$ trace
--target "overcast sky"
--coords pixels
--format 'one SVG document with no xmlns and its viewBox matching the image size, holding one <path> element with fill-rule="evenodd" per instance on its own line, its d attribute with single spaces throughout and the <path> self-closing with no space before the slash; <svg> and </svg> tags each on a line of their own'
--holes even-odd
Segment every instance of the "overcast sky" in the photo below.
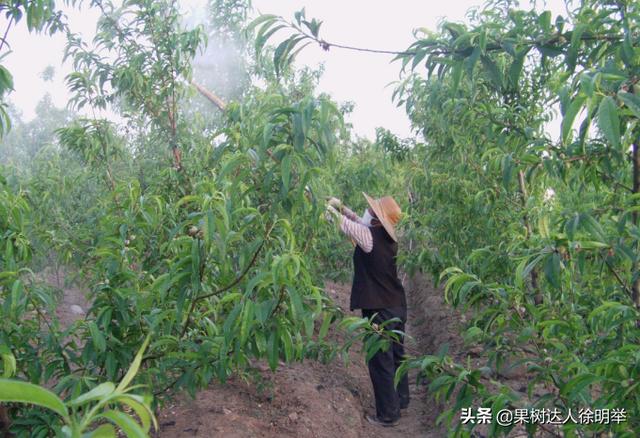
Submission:
<svg viewBox="0 0 640 438">
<path fill-rule="evenodd" d="M 259 12 L 277 14 L 292 20 L 294 12 L 306 7 L 306 17 L 322 20 L 321 36 L 327 41 L 361 47 L 392 50 L 403 50 L 413 42 L 412 29 L 422 27 L 435 30 L 439 21 L 445 17 L 451 20 L 462 21 L 468 9 L 482 3 L 478 0 L 433 1 L 423 0 L 406 0 L 393 2 L 378 0 L 253 0 L 254 9 Z M 409 122 L 402 108 L 396 108 L 391 99 L 393 88 L 390 83 L 397 80 L 400 68 L 399 62 L 390 63 L 392 56 L 357 52 L 333 48 L 328 53 L 313 44 L 302 51 L 296 64 L 316 66 L 320 63 L 325 63 L 325 72 L 320 84 L 320 90 L 327 92 L 338 101 L 354 101 L 355 109 L 350 120 L 357 134 L 373 139 L 375 127 L 382 126 L 403 137 L 410 136 Z M 15 89 L 10 98 L 22 112 L 26 120 L 33 119 L 35 106 L 45 92 L 49 92 L 58 106 L 64 106 L 69 99 L 63 80 L 70 67 L 61 66 L 64 43 L 63 35 L 43 36 L 28 34 L 25 23 L 21 23 L 10 31 L 8 39 L 12 52 L 2 62 L 14 75 Z M 94 10 L 68 11 L 71 28 L 90 38 L 93 34 L 98 13 Z M 56 68 L 56 77 L 54 83 L 45 83 L 40 74 L 49 64 Z M 182 0 L 185 10 L 194 10 L 204 4 L 206 0 Z M 549 0 L 546 7 L 556 14 L 564 10 L 561 0 Z M 5 30 L 7 21 L 4 15 L 0 18 L 0 30 Z"/>
</svg>

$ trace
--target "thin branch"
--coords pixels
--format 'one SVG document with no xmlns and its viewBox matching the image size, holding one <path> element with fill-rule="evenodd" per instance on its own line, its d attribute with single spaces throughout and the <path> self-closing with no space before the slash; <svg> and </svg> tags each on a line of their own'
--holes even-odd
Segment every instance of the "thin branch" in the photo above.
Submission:
<svg viewBox="0 0 640 438">
<path fill-rule="evenodd" d="M 72 370 L 71 369 L 70 361 L 57 335 L 58 332 L 54 330 L 49 321 L 46 317 L 41 311 L 39 307 L 35 302 L 29 294 L 28 299 L 31 304 L 41 320 L 44 322 L 55 341 L 60 349 L 59 350 L 61 356 L 68 370 Z"/>
<path fill-rule="evenodd" d="M 0 51 L 1 51 L 5 44 L 7 40 L 8 33 L 14 21 L 14 17 L 12 16 L 8 24 L 4 34 L 2 38 L 2 40 L 0 44 Z"/>
<path fill-rule="evenodd" d="M 191 316 L 198 302 L 226 291 L 236 286 L 244 278 L 255 263 L 269 236 L 275 226 L 275 221 L 267 231 L 264 238 L 253 255 L 250 261 L 238 277 L 225 287 L 217 289 L 213 292 L 199 296 L 193 299 L 192 303 L 180 335 L 180 339 L 185 335 L 190 323 Z"/>
<path fill-rule="evenodd" d="M 208 298 L 226 291 L 236 286 L 246 275 L 257 259 L 258 256 L 265 244 L 267 240 L 263 240 L 254 254 L 251 260 L 245 268 L 244 270 L 233 282 L 226 286 L 213 292 L 198 297 L 194 299 L 194 303 L 207 298 Z"/>
<path fill-rule="evenodd" d="M 623 288 L 627 294 L 631 297 L 632 296 L 632 292 L 631 291 L 619 274 L 613 267 L 609 262 L 605 256 L 603 259 L 606 265 L 618 282 Z"/>
<path fill-rule="evenodd" d="M 596 173 L 604 179 L 609 181 L 613 183 L 614 185 L 633 193 L 634 193 L 634 189 L 626 185 L 615 180 L 612 176 L 605 173 L 597 169 L 595 169 Z"/>
</svg>

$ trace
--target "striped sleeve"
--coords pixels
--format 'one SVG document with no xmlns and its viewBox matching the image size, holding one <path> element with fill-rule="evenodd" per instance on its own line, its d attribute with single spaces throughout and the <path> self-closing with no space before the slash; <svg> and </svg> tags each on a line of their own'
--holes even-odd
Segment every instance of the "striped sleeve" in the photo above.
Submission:
<svg viewBox="0 0 640 438">
<path fill-rule="evenodd" d="M 343 205 L 344 206 L 341 206 L 340 212 L 345 216 L 352 221 L 359 223 L 363 223 L 360 217 L 355 213 L 347 207 Z"/>
<path fill-rule="evenodd" d="M 371 230 L 365 225 L 350 219 L 345 215 L 341 215 L 340 226 L 343 233 L 355 241 L 358 246 L 366 253 L 372 252 L 373 247 L 373 240 Z"/>
</svg>

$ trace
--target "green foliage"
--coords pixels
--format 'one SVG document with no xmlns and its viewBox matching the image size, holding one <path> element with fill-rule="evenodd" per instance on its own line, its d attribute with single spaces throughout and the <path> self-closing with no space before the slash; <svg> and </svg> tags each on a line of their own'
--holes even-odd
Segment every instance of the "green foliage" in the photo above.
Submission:
<svg viewBox="0 0 640 438">
<path fill-rule="evenodd" d="M 255 41 L 256 57 L 259 58 L 264 47 L 268 40 L 281 30 L 286 29 L 292 30 L 294 33 L 283 41 L 278 44 L 273 53 L 273 64 L 278 77 L 290 66 L 299 52 L 314 41 L 318 40 L 319 36 L 319 32 L 322 22 L 315 19 L 307 21 L 304 8 L 300 11 L 295 13 L 295 22 L 288 22 L 281 17 L 274 15 L 265 14 L 258 17 L 247 27 L 247 32 L 251 32 L 257 29 L 255 37 Z"/>
<path fill-rule="evenodd" d="M 63 20 L 63 15 L 61 11 L 57 10 L 55 1 L 49 0 L 10 0 L 0 3 L 0 14 L 3 14 L 7 20 L 7 26 L 3 33 L 3 37 L 0 43 L 0 52 L 5 45 L 7 37 L 11 29 L 12 25 L 18 25 L 24 16 L 29 32 L 39 32 L 46 31 L 51 35 L 59 31 L 67 30 L 66 24 Z M 7 94 L 13 90 L 13 76 L 6 67 L 0 65 L 0 139 L 11 129 L 11 122 L 7 103 L 5 99 Z M 64 0 L 69 4 L 75 4 L 75 0 Z M 7 52 L 0 55 L 0 61 L 6 56 Z"/>
<path fill-rule="evenodd" d="M 455 387 L 464 394 L 442 419 L 455 420 L 454 413 L 463 406 L 556 406 L 565 411 L 582 407 L 627 409 L 628 422 L 614 425 L 564 425 L 563 434 L 609 432 L 631 437 L 637 425 L 638 391 L 633 386 L 638 372 L 638 282 L 636 193 L 638 120 L 634 110 L 633 90 L 639 67 L 637 29 L 640 13 L 635 3 L 583 1 L 573 9 L 571 17 L 558 17 L 553 25 L 549 11 L 492 8 L 478 14 L 470 25 L 444 22 L 439 33 L 424 33 L 400 58 L 404 67 L 413 70 L 424 64 L 428 77 L 410 73 L 394 95 L 429 143 L 420 153 L 426 165 L 409 176 L 418 195 L 411 211 L 422 219 L 408 224 L 411 236 L 422 237 L 423 251 L 405 256 L 408 268 L 429 269 L 444 282 L 446 301 L 474 314 L 465 336 L 469 342 L 479 342 L 488 350 L 489 369 L 499 373 L 505 361 L 525 365 L 531 380 L 528 397 L 501 389 L 506 398 L 498 398 L 485 379 L 468 382 L 459 379 L 473 370 L 433 368 L 430 358 L 408 362 L 445 387 L 449 396 Z M 556 103 L 562 115 L 561 136 L 556 142 L 547 132 Z M 538 383 L 552 389 L 534 396 L 533 387 Z M 465 427 L 458 422 L 454 434 L 462 434 Z"/>
<path fill-rule="evenodd" d="M 314 74 L 290 75 L 286 82 L 247 90 L 242 102 L 229 102 L 221 120 L 215 124 L 188 110 L 193 96 L 190 88 L 191 62 L 203 40 L 200 29 L 183 30 L 174 2 L 130 1 L 118 8 L 109 2 L 95 2 L 102 12 L 94 48 L 69 32 L 67 52 L 76 70 L 66 78 L 76 107 L 115 111 L 121 118 L 115 122 L 97 118 L 77 118 L 57 130 L 51 144 L 38 150 L 29 165 L 15 173 L 15 190 L 3 185 L 0 219 L 10 225 L 2 241 L 0 297 L 3 318 L 0 327 L 1 355 L 16 359 L 6 362 L 2 371 L 40 386 L 55 378 L 55 397 L 94 404 L 94 397 L 122 396 L 133 378 L 153 389 L 158 401 L 183 388 L 193 394 L 216 378 L 223 381 L 233 374 L 247 375 L 255 362 L 265 358 L 274 370 L 283 361 L 332 358 L 333 347 L 325 334 L 337 315 L 318 285 L 314 243 L 318 235 L 329 232 L 322 215 L 327 187 L 323 165 L 334 159 L 335 145 L 344 129 L 341 111 L 328 98 L 313 95 Z M 27 269 L 36 265 L 31 254 L 40 263 L 67 264 L 77 271 L 89 293 L 90 307 L 85 318 L 69 324 L 56 320 L 56 294 Z M 12 431 L 19 434 L 34 430 L 45 431 L 59 419 L 31 408 L 15 407 Z M 142 423 L 135 423 L 121 411 L 102 412 L 103 403 L 93 413 L 135 436 L 150 423 L 139 413 L 135 398 L 127 401 Z M 148 333 L 152 333 L 145 356 L 135 355 Z M 315 320 L 322 321 L 322 336 L 318 337 Z M 70 409 L 68 427 L 75 420 Z M 106 433 L 107 425 L 94 432 Z M 110 382 L 122 382 L 115 390 Z M 24 126 L 27 135 L 35 128 Z"/>
<path fill-rule="evenodd" d="M 150 341 L 148 336 L 140 348 L 129 370 L 117 387 L 112 382 L 106 382 L 94 387 L 89 391 L 74 397 L 65 402 L 54 393 L 40 386 L 17 380 L 0 378 L 0 401 L 4 402 L 34 405 L 54 412 L 58 416 L 48 424 L 46 429 L 36 428 L 31 430 L 32 436 L 38 436 L 44 433 L 53 432 L 58 436 L 74 438 L 85 437 L 118 437 L 115 427 L 103 421 L 109 421 L 128 437 L 147 437 L 152 424 L 157 430 L 157 422 L 150 406 L 152 398 L 131 393 L 135 388 L 129 385 L 139 369 L 145 349 Z M 124 407 L 136 413 L 137 420 L 127 413 L 123 412 Z M 3 355 L 5 366 L 8 358 Z M 113 409 L 114 404 L 117 408 Z"/>
<path fill-rule="evenodd" d="M 410 244 L 401 258 L 406 270 L 428 270 L 445 285 L 445 301 L 473 315 L 463 336 L 469 342 L 480 342 L 487 352 L 487 366 L 477 369 L 458 365 L 444 354 L 407 360 L 398 376 L 414 367 L 430 380 L 430 391 L 439 397 L 455 399 L 438 419 L 449 423 L 452 436 L 469 436 L 474 426 L 461 424 L 456 415 L 462 407 L 484 406 L 493 408 L 558 407 L 565 412 L 582 408 L 621 408 L 627 411 L 627 421 L 619 424 L 564 424 L 560 432 L 569 436 L 596 436 L 606 432 L 621 436 L 635 436 L 640 427 L 636 419 L 640 399 L 636 384 L 639 369 L 640 285 L 638 192 L 640 188 L 638 77 L 640 73 L 639 31 L 640 11 L 637 2 L 585 0 L 566 3 L 568 14 L 552 20 L 551 11 L 521 10 L 514 1 L 493 1 L 470 14 L 470 23 L 443 22 L 437 32 L 418 29 L 415 42 L 396 57 L 406 75 L 393 94 L 397 104 L 405 107 L 415 130 L 424 136 L 425 144 L 412 147 L 410 161 L 401 171 L 408 181 L 410 203 L 403 231 Z M 273 62 L 282 69 L 293 59 L 295 46 L 312 39 L 327 47 L 301 12 L 293 24 L 269 15 L 256 19 L 258 51 L 280 29 L 292 29 L 295 33 L 277 46 Z M 526 367 L 530 381 L 526 397 L 490 378 L 500 374 L 506 362 Z M 558 107 L 561 117 L 561 137 L 555 141 L 548 132 Z M 513 426 L 500 428 L 494 421 L 489 431 L 490 436 L 507 435 Z M 535 434 L 539 425 L 528 424 L 526 433 Z M 384 144 L 398 144 L 382 136 Z"/>
<path fill-rule="evenodd" d="M 66 424 L 67 435 L 95 424 L 94 434 L 114 433 L 109 423 L 134 436 L 148 432 L 152 421 L 148 400 L 126 392 L 136 378 L 162 398 L 173 390 L 197 391 L 212 380 L 247 373 L 255 361 L 265 359 L 274 370 L 283 361 L 333 357 L 338 352 L 326 337 L 331 324 L 339 320 L 349 335 L 345 349 L 362 340 L 368 357 L 398 337 L 362 318 L 345 318 L 320 290 L 320 276 L 339 277 L 347 272 L 343 253 L 351 249 L 322 218 L 326 196 L 335 195 L 359 212 L 366 205 L 359 192 L 392 193 L 404 207 L 402 266 L 409 271 L 430 271 L 444 286 L 446 301 L 471 315 L 462 337 L 485 348 L 487 362 L 478 368 L 457 363 L 445 352 L 407 359 L 397 377 L 414 367 L 428 380 L 431 394 L 451 401 L 439 420 L 447 422 L 453 436 L 468 436 L 472 425 L 461 425 L 456 415 L 461 408 L 480 405 L 494 408 L 626 409 L 628 422 L 561 426 L 565 435 L 596 436 L 602 432 L 631 437 L 638 430 L 639 378 L 640 241 L 638 204 L 640 185 L 638 4 L 592 0 L 567 3 L 571 13 L 553 20 L 549 11 L 519 10 L 513 2 L 497 1 L 471 15 L 468 24 L 443 22 L 437 32 L 416 31 L 416 42 L 398 56 L 405 74 L 393 95 L 424 141 L 401 139 L 380 127 L 375 142 L 351 141 L 342 117 L 348 109 L 313 91 L 319 72 L 293 70 L 292 59 L 310 41 L 329 47 L 319 36 L 320 23 L 298 12 L 292 24 L 275 15 L 258 17 L 244 35 L 255 35 L 257 73 L 268 83 L 263 89 L 243 84 L 240 101 L 226 103 L 224 114 L 209 117 L 192 109 L 192 61 L 205 42 L 203 28 L 185 29 L 173 1 L 134 0 L 118 6 L 108 1 L 91 2 L 102 11 L 94 47 L 68 32 L 67 54 L 76 69 L 66 78 L 76 107 L 116 112 L 120 122 L 81 117 L 56 130 L 56 140 L 46 140 L 55 122 L 53 115 L 27 155 L 35 158 L 28 171 L 20 170 L 0 184 L 0 353 L 3 375 L 19 378 L 0 382 L 15 402 L 31 402 L 53 410 L 19 407 L 12 430 L 50 432 L 49 424 Z M 56 296 L 31 270 L 47 257 L 75 266 L 91 292 L 88 316 L 65 327 L 55 318 Z M 30 29 L 57 29 L 56 14 L 31 2 L 13 2 L 10 15 L 32 14 Z M 238 40 L 247 5 L 241 2 L 210 2 L 212 9 L 233 12 L 221 25 L 227 38 Z M 526 396 L 497 381 L 507 364 L 526 367 L 530 381 Z M 295 32 L 271 50 L 265 44 L 283 28 Z M 138 423 L 122 411 L 102 409 L 122 402 L 137 413 Z M 0 94 L 12 87 L 10 73 L 0 69 Z M 36 128 L 23 125 L 10 144 L 17 144 Z M 548 129 L 559 114 L 559 138 L 553 139 Z M 57 380 L 53 393 L 41 387 L 51 379 Z M 493 424 L 491 436 L 510 432 Z M 530 423 L 526 432 L 536 434 L 538 426 Z"/>
<path fill-rule="evenodd" d="M 403 161 L 407 159 L 412 149 L 416 145 L 413 145 L 410 139 L 401 139 L 388 130 L 381 128 L 376 128 L 376 146 L 382 148 L 384 154 L 394 160 Z"/>
</svg>

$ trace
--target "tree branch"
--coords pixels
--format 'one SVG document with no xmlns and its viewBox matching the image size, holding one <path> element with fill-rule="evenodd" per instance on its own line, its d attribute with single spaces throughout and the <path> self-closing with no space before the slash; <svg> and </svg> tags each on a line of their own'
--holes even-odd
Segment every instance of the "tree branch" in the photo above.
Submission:
<svg viewBox="0 0 640 438">
<path fill-rule="evenodd" d="M 236 286 L 247 274 L 256 261 L 275 225 L 275 221 L 267 231 L 264 238 L 253 255 L 250 261 L 238 277 L 226 286 L 204 295 L 199 296 L 193 299 L 192 303 L 179 338 L 181 338 L 185 335 L 189 325 L 191 316 L 198 302 L 226 291 Z"/>
<path fill-rule="evenodd" d="M 8 24 L 1 42 L 0 45 L 0 51 L 1 51 L 5 44 L 7 40 L 8 33 L 14 21 L 14 17 L 12 16 Z"/>
</svg>

